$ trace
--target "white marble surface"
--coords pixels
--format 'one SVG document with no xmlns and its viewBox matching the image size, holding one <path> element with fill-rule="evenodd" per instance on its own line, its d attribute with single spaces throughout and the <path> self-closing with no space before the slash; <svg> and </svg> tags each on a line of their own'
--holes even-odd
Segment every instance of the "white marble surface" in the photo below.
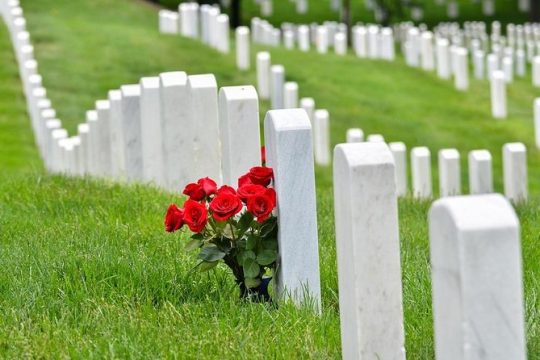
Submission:
<svg viewBox="0 0 540 360">
<path fill-rule="evenodd" d="M 450 68 L 450 64 L 449 41 L 446 39 L 442 38 L 437 40 L 436 45 L 436 51 L 437 55 L 436 59 L 437 63 L 437 74 L 439 78 L 445 79 L 449 79 L 451 75 Z"/>
<path fill-rule="evenodd" d="M 298 84 L 295 82 L 286 82 L 284 85 L 284 104 L 283 108 L 286 109 L 294 109 L 299 107 L 298 100 Z"/>
<path fill-rule="evenodd" d="M 224 54 L 228 54 L 230 50 L 229 37 L 229 19 L 228 15 L 224 14 L 220 14 L 217 18 L 217 25 L 216 27 L 218 43 L 217 44 L 217 50 Z"/>
<path fill-rule="evenodd" d="M 128 182 L 135 182 L 144 180 L 143 179 L 142 144 L 140 102 L 141 90 L 140 85 L 136 84 L 124 85 L 119 89 L 122 93 L 121 110 L 122 108 L 122 131 L 124 136 L 125 152 L 126 178 Z"/>
<path fill-rule="evenodd" d="M 111 158 L 112 154 L 110 134 L 110 104 L 108 100 L 100 100 L 96 102 L 96 111 L 98 119 L 97 126 L 97 147 L 96 151 L 97 159 L 97 175 L 104 177 L 111 177 L 112 173 L 111 168 Z"/>
<path fill-rule="evenodd" d="M 97 138 L 97 120 L 98 122 L 97 112 L 94 110 L 90 110 L 86 112 L 86 122 L 88 125 L 88 133 L 87 137 L 88 141 L 87 154 L 87 166 L 88 174 L 92 176 L 97 176 L 97 145 L 98 147 Z"/>
<path fill-rule="evenodd" d="M 468 61 L 468 53 L 467 49 L 459 47 L 455 51 L 455 56 L 454 58 L 456 62 L 455 67 L 455 73 L 454 84 L 456 89 L 460 91 L 464 91 L 468 90 L 469 86 Z"/>
<path fill-rule="evenodd" d="M 492 73 L 490 86 L 491 92 L 491 104 L 492 116 L 496 119 L 503 119 L 507 117 L 507 107 L 506 82 L 504 72 L 501 70 L 497 70 Z"/>
<path fill-rule="evenodd" d="M 346 142 L 348 143 L 352 143 L 363 142 L 364 140 L 364 132 L 359 128 L 352 128 L 347 130 L 346 137 Z"/>
<path fill-rule="evenodd" d="M 407 164 L 407 149 L 406 145 L 402 142 L 392 142 L 388 144 L 394 159 L 396 180 L 396 187 L 398 196 L 403 196 L 407 195 L 408 189 Z"/>
<path fill-rule="evenodd" d="M 526 74 L 527 67 L 526 62 L 526 58 L 525 51 L 522 49 L 517 49 L 516 52 L 516 75 L 520 77 L 524 77 Z"/>
<path fill-rule="evenodd" d="M 352 33 L 352 38 L 353 48 L 357 57 L 363 58 L 367 57 L 367 29 L 363 26 L 354 26 Z"/>
<path fill-rule="evenodd" d="M 270 98 L 270 79 L 271 57 L 268 52 L 258 52 L 256 61 L 257 69 L 257 88 L 260 98 L 265 100 Z"/>
<path fill-rule="evenodd" d="M 273 0 L 261 0 L 260 3 L 261 16 L 268 17 L 272 16 L 273 12 Z"/>
<path fill-rule="evenodd" d="M 301 108 L 307 112 L 309 118 L 311 123 L 312 129 L 314 128 L 314 122 L 315 102 L 313 98 L 310 97 L 300 98 L 300 108 Z"/>
<path fill-rule="evenodd" d="M 412 180 L 413 196 L 416 198 L 424 199 L 432 197 L 431 159 L 431 155 L 430 150 L 426 147 L 414 147 L 411 152 L 411 166 Z"/>
<path fill-rule="evenodd" d="M 219 117 L 221 148 L 221 156 L 223 183 L 235 187 L 239 177 L 245 174 L 252 167 L 261 165 L 261 158 L 260 154 L 261 144 L 259 118 L 259 108 L 257 92 L 253 86 L 237 86 L 235 87 L 222 87 L 219 92 Z"/>
<path fill-rule="evenodd" d="M 429 214 L 429 228 L 432 276 L 433 311 L 435 327 L 435 350 L 437 360 L 476 359 L 505 360 L 511 359 L 520 360 L 526 359 L 524 324 L 523 295 L 519 221 L 511 205 L 500 195 L 491 194 L 473 196 L 445 198 L 434 203 Z"/>
<path fill-rule="evenodd" d="M 194 181 L 200 178 L 207 177 L 214 179 L 217 183 L 221 183 L 221 152 L 219 139 L 218 98 L 218 91 L 216 79 L 213 74 L 205 74 L 201 75 L 189 75 L 187 85 L 190 96 L 191 116 L 190 121 L 193 126 L 194 132 L 187 135 L 191 137 L 191 144 L 193 151 L 193 158 L 194 164 L 193 168 L 189 169 L 190 181 Z"/>
<path fill-rule="evenodd" d="M 285 70 L 282 65 L 272 65 L 270 71 L 271 89 L 271 93 L 270 95 L 271 99 L 270 103 L 272 109 L 283 109 L 284 103 L 284 96 Z"/>
<path fill-rule="evenodd" d="M 435 62 L 433 41 L 433 33 L 429 31 L 425 31 L 421 34 L 420 41 L 420 56 L 421 66 L 423 70 L 429 71 L 433 71 L 435 68 Z"/>
<path fill-rule="evenodd" d="M 538 87 L 540 87 L 540 56 L 536 56 L 533 58 L 532 69 L 532 78 L 533 86 Z"/>
<path fill-rule="evenodd" d="M 176 192 L 181 192 L 184 186 L 193 180 L 198 179 L 192 179 L 189 171 L 193 164 L 193 151 L 190 140 L 190 136 L 194 131 L 194 125 L 191 121 L 191 111 L 189 95 L 187 84 L 187 74 L 184 72 L 169 72 L 160 74 L 160 85 L 161 115 L 163 143 L 163 163 L 167 189 Z"/>
<path fill-rule="evenodd" d="M 342 56 L 346 55 L 347 51 L 348 44 L 347 43 L 347 37 L 345 33 L 336 33 L 334 36 L 334 49 L 336 54 Z"/>
<path fill-rule="evenodd" d="M 326 54 L 328 51 L 328 31 L 326 27 L 327 26 L 321 25 L 319 27 L 318 25 L 316 36 L 317 34 L 316 46 L 317 52 L 320 54 Z"/>
<path fill-rule="evenodd" d="M 283 32 L 283 35 L 284 45 L 286 49 L 290 50 L 294 49 L 294 42 L 295 38 L 294 33 L 292 30 L 287 30 Z"/>
<path fill-rule="evenodd" d="M 492 156 L 488 150 L 474 150 L 469 153 L 468 159 L 469 165 L 469 190 L 471 194 L 485 194 L 493 192 L 492 158 Z"/>
<path fill-rule="evenodd" d="M 165 186 L 165 178 L 163 166 L 163 148 L 161 114 L 160 85 L 160 81 L 159 77 L 145 77 L 140 80 L 141 92 L 140 104 L 141 120 L 142 148 L 143 174 L 143 180 L 147 182 L 151 182 L 157 185 Z"/>
<path fill-rule="evenodd" d="M 334 196 L 340 315 L 343 359 L 405 359 L 401 273 L 397 199 L 393 156 L 385 143 L 339 144 L 334 151 Z"/>
<path fill-rule="evenodd" d="M 38 125 L 40 129 L 38 137 L 42 140 L 37 142 L 43 147 L 41 148 L 44 158 L 46 158 L 48 149 L 47 144 L 49 133 L 47 132 L 46 123 L 49 120 L 56 119 L 56 112 L 51 106 L 50 100 L 44 99 L 38 103 L 38 110 L 39 114 Z"/>
<path fill-rule="evenodd" d="M 112 90 L 108 92 L 108 98 L 110 105 L 110 117 L 109 121 L 110 129 L 109 127 L 111 146 L 111 174 L 113 178 L 121 180 L 126 178 L 125 147 L 125 137 L 122 128 L 122 92 L 119 90 Z"/>
<path fill-rule="evenodd" d="M 274 169 L 274 185 L 277 195 L 277 209 L 279 229 L 278 238 L 280 255 L 278 260 L 277 289 L 279 296 L 287 296 L 299 304 L 304 302 L 306 293 L 320 311 L 321 299 L 317 223 L 316 198 L 311 126 L 306 112 L 300 109 L 270 110 L 265 117 L 265 135 L 268 166 Z"/>
<path fill-rule="evenodd" d="M 61 128 L 62 124 L 60 120 L 56 119 L 49 119 L 44 121 L 44 125 L 43 140 L 44 140 L 43 145 L 43 149 L 42 153 L 45 166 L 48 170 L 52 170 L 53 154 L 53 149 L 52 132 L 53 130 Z"/>
<path fill-rule="evenodd" d="M 309 28 L 309 27 L 305 25 L 301 25 L 297 28 L 298 46 L 301 51 L 305 52 L 309 51 L 310 47 Z"/>
<path fill-rule="evenodd" d="M 536 148 L 540 150 L 540 98 L 536 98 L 535 100 L 534 98 L 534 131 L 536 142 Z"/>
<path fill-rule="evenodd" d="M 331 160 L 330 149 L 330 135 L 329 114 L 327 110 L 323 109 L 319 109 L 314 112 L 313 127 L 314 146 L 315 162 L 319 165 L 325 166 L 329 165 Z"/>
<path fill-rule="evenodd" d="M 79 171 L 79 175 L 83 176 L 88 173 L 88 154 L 87 156 L 88 148 L 88 137 L 89 127 L 86 122 L 78 125 L 77 129 L 78 131 L 78 136 L 80 139 L 80 145 L 79 149 L 77 153 L 78 157 Z"/>
<path fill-rule="evenodd" d="M 370 134 L 369 136 L 368 134 L 366 141 L 369 142 L 385 142 L 384 136 L 381 134 Z"/>
<path fill-rule="evenodd" d="M 51 161 L 49 171 L 56 173 L 61 173 L 63 169 L 63 158 L 62 149 L 60 146 L 59 141 L 68 137 L 68 133 L 66 129 L 62 128 L 52 130 L 51 134 L 52 146 Z"/>
<path fill-rule="evenodd" d="M 44 155 L 44 148 L 46 139 L 44 139 L 45 133 L 45 121 L 42 117 L 42 111 L 47 109 L 52 108 L 52 103 L 46 96 L 45 98 L 38 100 L 36 104 L 36 121 L 37 131 L 38 131 L 36 135 L 37 139 L 37 143 L 41 151 L 42 158 Z"/>
<path fill-rule="evenodd" d="M 239 70 L 250 70 L 250 28 L 245 26 L 241 26 L 236 29 L 235 33 L 236 39 L 236 63 Z"/>
<path fill-rule="evenodd" d="M 505 196 L 510 200 L 515 203 L 526 201 L 528 196 L 528 185 L 527 162 L 527 149 L 523 143 L 508 143 L 503 146 L 503 166 L 504 188 Z"/>
<path fill-rule="evenodd" d="M 485 65 L 485 56 L 484 52 L 480 50 L 476 50 L 473 54 L 473 72 L 476 79 L 484 79 Z"/>
<path fill-rule="evenodd" d="M 498 70 L 499 70 L 499 60 L 497 55 L 492 53 L 487 55 L 486 59 L 487 63 L 487 77 L 490 81 L 491 80 L 494 72 Z"/>
<path fill-rule="evenodd" d="M 504 57 L 502 61 L 502 69 L 504 73 L 505 82 L 508 83 L 513 83 L 514 73 L 513 67 L 514 69 L 514 63 L 512 58 L 508 57 Z"/>
<path fill-rule="evenodd" d="M 456 196 L 461 194 L 461 178 L 460 155 L 456 149 L 443 149 L 438 152 L 439 178 L 439 185 L 440 197 Z"/>
</svg>

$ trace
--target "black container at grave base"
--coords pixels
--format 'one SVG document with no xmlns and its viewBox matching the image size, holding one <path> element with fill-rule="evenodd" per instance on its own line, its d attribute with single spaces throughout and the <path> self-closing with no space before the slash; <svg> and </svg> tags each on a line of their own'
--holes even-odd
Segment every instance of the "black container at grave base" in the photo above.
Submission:
<svg viewBox="0 0 540 360">
<path fill-rule="evenodd" d="M 252 288 L 247 288 L 243 282 L 239 283 L 240 291 L 240 297 L 242 300 L 246 300 L 259 303 L 272 303 L 272 299 L 269 293 L 269 285 L 272 279 L 271 277 L 266 277 L 261 279 L 261 282 L 259 286 Z"/>
</svg>

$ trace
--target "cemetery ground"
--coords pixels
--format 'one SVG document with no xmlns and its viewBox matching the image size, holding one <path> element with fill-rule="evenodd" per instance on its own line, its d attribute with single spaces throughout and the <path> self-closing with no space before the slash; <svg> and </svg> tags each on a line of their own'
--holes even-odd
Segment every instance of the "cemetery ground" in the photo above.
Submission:
<svg viewBox="0 0 540 360">
<path fill-rule="evenodd" d="M 308 310 L 282 304 L 278 310 L 255 304 L 241 304 L 224 267 L 210 273 L 190 272 L 196 260 L 183 250 L 184 239 L 163 232 L 163 214 L 167 205 L 178 197 L 147 186 L 126 186 L 93 179 L 73 179 L 45 174 L 34 146 L 17 69 L 7 31 L 2 23 L 0 31 L 0 211 L 0 357 L 18 357 L 24 354 L 34 357 L 143 357 L 175 356 L 190 358 L 340 358 L 340 347 L 331 168 L 317 168 L 318 214 L 323 312 L 320 318 Z M 271 48 L 272 62 L 284 64 L 288 80 L 299 82 L 301 95 L 315 97 L 318 107 L 330 110 L 332 144 L 344 142 L 346 129 L 359 126 L 367 133 L 382 133 L 388 141 L 404 141 L 409 149 L 420 144 L 432 149 L 434 184 L 437 188 L 436 151 L 448 147 L 458 148 L 463 160 L 469 150 L 485 148 L 493 154 L 495 189 L 502 192 L 502 144 L 522 140 L 528 147 L 530 202 L 517 208 L 521 221 L 528 350 L 530 359 L 540 358 L 540 152 L 534 148 L 532 124 L 532 101 L 539 91 L 532 88 L 529 76 L 508 87 L 509 117 L 504 121 L 495 121 L 490 116 L 489 83 L 472 79 L 469 92 L 457 92 L 451 83 L 436 78 L 435 74 L 406 67 L 402 59 L 392 63 L 297 52 Z M 234 55 L 222 55 L 194 40 L 157 34 L 157 9 L 143 1 L 70 0 L 22 0 L 47 92 L 64 123 L 72 133 L 96 99 L 105 97 L 108 90 L 164 71 L 184 70 L 191 74 L 214 72 L 220 85 L 255 84 L 254 70 L 244 73 L 236 71 Z M 427 217 L 428 203 L 403 198 L 399 207 L 407 354 L 412 359 L 433 358 L 433 346 Z M 461 160 L 464 191 L 467 192 L 465 161 Z"/>
</svg>

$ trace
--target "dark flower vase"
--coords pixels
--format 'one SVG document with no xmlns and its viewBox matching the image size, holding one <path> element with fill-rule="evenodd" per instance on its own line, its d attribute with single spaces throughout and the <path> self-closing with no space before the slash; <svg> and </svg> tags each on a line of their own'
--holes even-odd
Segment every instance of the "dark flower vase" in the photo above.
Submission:
<svg viewBox="0 0 540 360">
<path fill-rule="evenodd" d="M 254 288 L 247 288 L 243 282 L 239 283 L 240 289 L 240 298 L 243 300 L 248 300 L 259 303 L 271 303 L 272 301 L 271 297 L 268 291 L 269 284 L 272 279 L 271 277 L 261 279 L 261 284 Z"/>
</svg>

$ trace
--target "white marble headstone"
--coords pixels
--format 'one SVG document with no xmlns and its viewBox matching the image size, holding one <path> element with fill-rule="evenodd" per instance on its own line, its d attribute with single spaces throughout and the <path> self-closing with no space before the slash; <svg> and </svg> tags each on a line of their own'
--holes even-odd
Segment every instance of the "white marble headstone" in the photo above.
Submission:
<svg viewBox="0 0 540 360">
<path fill-rule="evenodd" d="M 511 359 L 522 360 L 526 359 L 522 272 L 519 221 L 511 205 L 501 195 L 492 194 L 472 196 L 444 198 L 434 203 L 429 214 L 429 229 L 432 276 L 433 313 L 435 328 L 435 351 L 437 360 L 476 359 Z"/>
<path fill-rule="evenodd" d="M 267 166 L 273 168 L 274 174 L 274 185 L 277 195 L 278 233 L 279 252 L 277 282 L 277 290 L 280 296 L 289 297 L 298 304 L 304 303 L 314 305 L 320 312 L 321 300 L 316 203 L 316 195 L 312 143 L 311 124 L 305 111 L 301 109 L 270 110 L 265 117 L 265 132 L 267 159 Z"/>
<path fill-rule="evenodd" d="M 222 87 L 219 92 L 219 107 L 221 150 L 221 156 L 223 183 L 232 186 L 236 186 L 238 178 L 248 172 L 251 167 L 257 166 L 261 166 L 261 147 L 258 97 L 255 88 L 251 86 L 239 86 L 235 87 Z"/>
<path fill-rule="evenodd" d="M 394 159 L 386 143 L 366 143 L 344 144 L 337 145 L 334 152 L 334 192 L 336 237 L 342 352 L 343 359 L 405 359 L 402 293 L 397 194 L 395 178 Z"/>
</svg>

